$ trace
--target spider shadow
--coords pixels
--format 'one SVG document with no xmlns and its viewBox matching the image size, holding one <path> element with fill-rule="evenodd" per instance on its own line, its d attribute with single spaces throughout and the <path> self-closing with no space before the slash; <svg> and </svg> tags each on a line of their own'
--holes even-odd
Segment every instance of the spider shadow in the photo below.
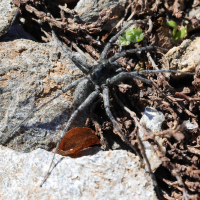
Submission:
<svg viewBox="0 0 200 200">
<path fill-rule="evenodd" d="M 31 35 L 24 30 L 23 26 L 18 23 L 18 20 L 15 20 L 10 28 L 8 32 L 0 37 L 0 42 L 6 42 L 13 41 L 19 39 L 24 39 L 31 40 L 37 42 L 37 40 Z"/>
<path fill-rule="evenodd" d="M 40 147 L 44 149 L 44 147 L 42 147 L 43 140 L 47 138 L 45 137 L 54 137 L 56 134 L 56 132 L 60 132 L 64 127 L 65 126 L 65 122 L 67 122 L 70 116 L 70 114 L 74 111 L 70 111 L 70 109 L 68 108 L 66 108 L 59 114 L 54 118 L 49 121 L 44 122 L 39 124 L 26 125 L 26 124 L 23 125 L 15 132 L 4 141 L 3 145 L 8 146 L 10 142 L 11 144 L 13 140 L 20 137 L 20 138 L 24 138 L 25 141 L 30 140 L 28 141 L 32 140 L 35 141 L 34 138 L 36 138 L 35 146 L 35 148 L 40 148 Z M 80 123 L 80 119 L 82 116 L 82 119 L 85 114 L 85 111 L 84 113 L 80 114 L 75 121 L 71 126 L 70 129 L 78 126 L 78 123 Z M 56 145 L 56 143 L 49 142 L 51 143 L 47 145 L 49 148 L 48 150 L 53 148 L 54 145 Z M 38 146 L 38 143 L 40 143 L 42 144 Z M 33 146 L 34 144 L 30 145 Z M 82 122 L 83 120 L 83 119 L 81 120 Z M 86 116 L 85 119 L 86 121 Z"/>
</svg>

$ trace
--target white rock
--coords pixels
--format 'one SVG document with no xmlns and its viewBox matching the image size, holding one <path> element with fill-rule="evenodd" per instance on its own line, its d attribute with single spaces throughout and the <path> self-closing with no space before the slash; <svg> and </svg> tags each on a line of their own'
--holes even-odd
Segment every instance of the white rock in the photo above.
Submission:
<svg viewBox="0 0 200 200">
<path fill-rule="evenodd" d="M 191 130 L 198 128 L 198 126 L 194 124 L 192 124 L 188 119 L 186 122 L 185 120 L 185 125 L 186 129 Z"/>
<path fill-rule="evenodd" d="M 108 151 L 106 152 L 100 151 L 96 154 L 92 156 L 86 156 L 79 158 L 73 159 L 69 157 L 63 157 L 59 155 L 56 155 L 56 162 L 61 161 L 54 169 L 49 177 L 42 187 L 39 186 L 49 166 L 49 164 L 52 158 L 52 153 L 46 151 L 41 149 L 38 149 L 29 153 L 19 153 L 0 145 L 0 184 L 1 188 L 0 193 L 0 198 L 10 200 L 26 200 L 28 199 L 41 200 L 78 199 L 128 199 L 132 199 L 136 200 L 149 199 L 153 200 L 157 199 L 150 176 L 140 167 L 140 163 L 138 157 L 123 150 L 117 151 Z"/>
<path fill-rule="evenodd" d="M 159 112 L 155 109 L 150 107 L 146 107 L 145 110 L 145 111 L 141 119 L 140 118 L 140 123 L 143 124 L 145 124 L 145 127 L 155 133 L 159 132 L 161 129 L 162 124 L 165 118 L 162 112 Z"/>
<path fill-rule="evenodd" d="M 153 133 L 158 133 L 161 129 L 162 124 L 165 118 L 163 114 L 155 109 L 153 108 L 147 107 L 146 106 L 145 111 L 140 121 L 140 123 L 145 129 L 149 130 Z M 162 162 L 159 158 L 151 145 L 148 141 L 144 141 L 143 143 L 147 157 L 150 163 L 152 171 L 155 171 L 162 163 Z M 158 136 L 156 136 L 155 139 L 158 144 L 159 144 L 161 150 L 165 155 L 166 151 L 166 150 L 164 146 L 162 145 L 163 139 Z M 144 138 L 144 134 L 142 130 L 139 129 L 139 135 L 141 138 L 142 139 Z"/>
</svg>

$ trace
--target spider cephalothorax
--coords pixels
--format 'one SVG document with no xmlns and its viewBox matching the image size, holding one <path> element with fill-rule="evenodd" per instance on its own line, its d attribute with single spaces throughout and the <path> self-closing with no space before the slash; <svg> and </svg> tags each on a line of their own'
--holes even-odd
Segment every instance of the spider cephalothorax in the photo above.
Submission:
<svg viewBox="0 0 200 200">
<path fill-rule="evenodd" d="M 117 74 L 116 73 L 115 69 L 116 67 L 115 65 L 111 65 L 108 61 L 109 60 L 103 60 L 101 63 L 95 66 L 91 69 L 90 76 L 93 82 L 97 85 L 105 84 L 107 79 L 112 77 Z"/>
</svg>

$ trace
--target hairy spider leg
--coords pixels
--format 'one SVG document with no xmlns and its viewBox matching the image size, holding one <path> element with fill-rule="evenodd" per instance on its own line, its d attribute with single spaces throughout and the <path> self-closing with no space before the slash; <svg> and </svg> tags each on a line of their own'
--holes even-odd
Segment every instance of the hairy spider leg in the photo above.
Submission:
<svg viewBox="0 0 200 200">
<path fill-rule="evenodd" d="M 107 85 L 104 85 L 103 88 L 103 98 L 104 106 L 106 113 L 110 120 L 117 130 L 118 134 L 122 140 L 123 141 L 140 157 L 141 160 L 141 157 L 139 153 L 137 151 L 133 145 L 131 145 L 131 144 L 126 137 L 122 132 L 121 130 L 110 110 L 109 95 L 109 89 Z"/>
<path fill-rule="evenodd" d="M 58 38 L 53 30 L 52 29 L 52 34 L 59 47 L 61 47 L 61 48 L 66 55 L 70 57 L 70 59 L 76 63 L 77 63 L 84 66 L 84 68 L 89 69 L 90 69 L 94 66 L 92 65 L 91 65 L 84 60 L 76 56 L 74 56 L 69 47 L 64 46 L 60 40 Z"/>
<path fill-rule="evenodd" d="M 108 78 L 108 83 L 111 84 L 111 85 L 116 83 L 117 82 L 121 81 L 128 78 L 134 78 L 142 81 L 149 84 L 153 83 L 149 80 L 145 78 L 139 77 L 139 76 L 135 74 L 131 74 L 130 72 L 120 72 L 120 73 L 116 75 L 109 79 Z"/>
<path fill-rule="evenodd" d="M 130 72 L 133 73 L 137 75 L 142 75 L 152 73 L 179 73 L 187 75 L 194 75 L 197 73 L 193 72 L 186 72 L 174 70 L 142 70 L 144 71 Z"/>
<path fill-rule="evenodd" d="M 196 73 L 189 72 L 185 72 L 173 70 L 143 70 L 143 71 L 127 72 L 121 72 L 118 74 L 109 79 L 108 78 L 108 83 L 111 84 L 115 84 L 115 83 L 123 80 L 127 78 L 134 78 L 140 80 L 149 84 L 151 84 L 153 83 L 149 80 L 141 77 L 138 75 L 143 75 L 153 73 L 179 73 L 189 75 L 193 75 Z"/>
<path fill-rule="evenodd" d="M 147 47 L 143 47 L 135 49 L 125 50 L 115 55 L 108 59 L 109 61 L 109 63 L 111 63 L 115 61 L 119 58 L 127 55 L 127 54 L 139 52 L 137 51 L 149 50 L 147 51 L 155 49 L 160 49 L 164 51 L 169 51 L 166 49 L 161 47 L 155 46 L 145 46 Z"/>
<path fill-rule="evenodd" d="M 86 107 L 87 107 L 96 99 L 100 92 L 98 90 L 94 90 L 96 91 L 93 91 L 79 107 L 73 112 L 66 125 L 62 132 L 62 133 L 58 141 L 55 149 L 53 155 L 51 162 L 51 163 L 48 170 L 46 175 L 45 175 L 44 179 L 41 184 L 40 187 L 42 187 L 43 183 L 46 181 L 49 176 L 51 172 L 52 164 L 53 166 L 53 161 L 55 157 L 55 155 L 61 142 L 61 141 L 65 135 L 69 128 L 71 124 L 77 116 L 79 112 L 83 111 Z"/>
</svg>

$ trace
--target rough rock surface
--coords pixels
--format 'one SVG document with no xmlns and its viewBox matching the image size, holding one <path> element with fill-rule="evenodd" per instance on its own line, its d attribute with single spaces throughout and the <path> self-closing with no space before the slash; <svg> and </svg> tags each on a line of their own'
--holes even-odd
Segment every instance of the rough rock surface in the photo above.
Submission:
<svg viewBox="0 0 200 200">
<path fill-rule="evenodd" d="M 183 41 L 180 46 L 170 49 L 165 56 L 165 59 L 163 60 L 167 60 L 169 63 L 169 69 L 175 70 L 179 70 L 185 72 L 194 72 L 197 65 L 200 64 L 200 38 L 199 36 L 192 40 L 188 39 Z M 178 73 L 174 75 L 173 74 L 171 75 L 175 78 L 178 78 L 184 76 L 183 74 L 178 74 Z"/>
<path fill-rule="evenodd" d="M 146 107 L 142 117 L 140 120 L 140 123 L 148 133 L 155 134 L 161 131 L 161 127 L 163 122 L 165 119 L 165 118 L 162 112 L 157 111 L 155 108 L 147 107 Z M 151 166 L 152 171 L 155 171 L 162 163 L 162 162 L 157 154 L 157 152 L 155 152 L 151 144 L 147 141 L 143 141 L 143 143 L 145 149 L 146 155 L 148 159 Z M 162 150 L 162 151 L 165 156 L 166 150 L 164 146 L 163 148 L 162 142 L 163 144 L 163 140 L 161 137 L 157 136 L 156 135 L 155 140 Z M 145 136 L 143 131 L 139 129 L 139 136 L 141 137 L 142 141 Z"/>
<path fill-rule="evenodd" d="M 0 36 L 1 36 L 6 33 L 9 29 L 11 25 L 16 12 L 17 12 L 17 9 L 13 3 L 13 1 L 11 0 L 1 0 L 0 3 Z"/>
<path fill-rule="evenodd" d="M 108 10 L 112 8 L 112 14 L 118 19 L 112 20 L 108 23 L 106 25 L 105 29 L 109 29 L 108 30 L 114 27 L 120 19 L 120 18 L 124 12 L 125 8 L 126 0 L 80 0 L 75 8 L 75 10 L 78 14 L 81 19 L 85 22 L 93 22 L 97 20 L 99 16 L 99 11 L 100 13 L 103 9 L 107 8 Z"/>
<path fill-rule="evenodd" d="M 39 105 L 47 100 L 67 85 L 84 74 L 74 65 L 74 63 L 61 52 L 55 43 L 42 44 L 27 40 L 16 40 L 12 42 L 5 42 L 0 43 L 0 125 L 0 143 L 19 151 L 28 152 L 38 148 L 50 149 L 57 140 L 69 117 L 74 108 L 73 90 L 66 93 L 45 106 L 40 110 L 36 112 L 34 116 L 29 119 L 17 132 L 10 134 L 11 131 L 32 111 L 34 107 Z M 72 127 L 84 125 L 86 118 L 86 112 L 81 115 L 81 113 Z M 81 88 L 78 94 L 87 92 Z"/>
<path fill-rule="evenodd" d="M 53 170 L 50 176 L 41 188 L 39 186 L 49 166 L 52 157 L 52 153 L 39 149 L 35 150 L 30 153 L 19 153 L 4 147 L 0 146 L 0 183 L 1 187 L 0 194 L 1 199 L 15 200 L 20 199 L 22 200 L 29 199 L 41 200 L 52 199 L 60 200 L 63 199 L 132 199 L 136 200 L 147 199 L 155 200 L 157 199 L 150 176 L 140 165 L 139 158 L 132 154 L 122 150 L 118 151 L 110 151 L 106 152 L 100 151 L 95 155 L 73 159 L 69 157 L 63 157 L 59 155 L 56 155 L 56 162 L 60 162 Z"/>
</svg>

